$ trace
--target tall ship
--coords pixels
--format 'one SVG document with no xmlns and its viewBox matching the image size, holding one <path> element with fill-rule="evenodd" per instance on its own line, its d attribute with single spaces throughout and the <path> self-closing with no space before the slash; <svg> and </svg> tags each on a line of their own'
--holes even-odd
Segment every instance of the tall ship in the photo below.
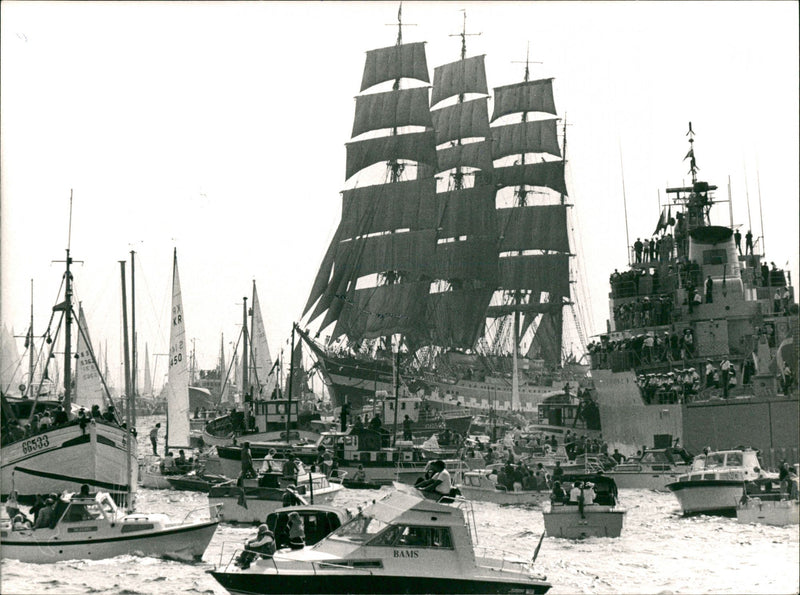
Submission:
<svg viewBox="0 0 800 595">
<path fill-rule="evenodd" d="M 631 453 L 643 446 L 678 440 L 691 452 L 749 447 L 760 450 L 761 463 L 773 469 L 782 461 L 798 462 L 799 433 L 797 376 L 798 308 L 789 272 L 767 263 L 763 240 L 733 223 L 732 207 L 715 219 L 729 219 L 729 225 L 712 224 L 711 214 L 717 204 L 731 202 L 730 187 L 726 198 L 717 197 L 717 186 L 698 179 L 692 125 L 688 131 L 691 184 L 666 188 L 667 201 L 652 237 L 635 241 L 630 247 L 628 266 L 620 272 L 616 268 L 610 277 L 608 332 L 589 344 L 593 391 L 582 396 L 594 405 L 604 440 Z"/>
<path fill-rule="evenodd" d="M 423 43 L 403 43 L 401 21 L 395 45 L 368 51 L 347 156 L 341 220 L 317 274 L 304 311 L 309 323 L 319 322 L 317 335 L 301 331 L 301 338 L 310 346 L 337 408 L 347 401 L 352 411 L 360 409 L 380 392 L 420 397 L 447 417 L 470 411 L 518 411 L 534 415 L 543 399 L 584 375 L 589 366 L 565 366 L 569 354 L 563 343 L 564 319 L 578 320 L 571 294 L 574 264 L 570 239 L 564 151 L 553 94 L 553 79 L 531 79 L 526 59 L 523 81 L 488 91 L 483 55 L 467 56 L 466 16 L 458 60 L 436 67 L 431 86 Z M 392 337 L 400 337 L 399 347 L 392 345 Z M 401 352 L 393 363 L 393 350 Z"/>
</svg>

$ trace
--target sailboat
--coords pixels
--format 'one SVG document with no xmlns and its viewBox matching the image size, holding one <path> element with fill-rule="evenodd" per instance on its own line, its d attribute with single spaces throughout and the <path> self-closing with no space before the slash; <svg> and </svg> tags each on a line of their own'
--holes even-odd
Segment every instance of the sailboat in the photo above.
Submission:
<svg viewBox="0 0 800 595">
<path fill-rule="evenodd" d="M 306 427 L 300 427 L 300 402 L 302 387 L 306 386 L 305 375 L 302 369 L 301 345 L 299 341 L 293 352 L 292 368 L 294 372 L 293 383 L 293 397 L 289 402 L 289 378 L 283 392 L 278 381 L 280 360 L 273 361 L 270 354 L 263 317 L 254 280 L 251 306 L 248 310 L 245 299 L 241 340 L 243 364 L 241 368 L 243 404 L 247 411 L 235 411 L 208 422 L 203 430 L 203 440 L 205 444 L 217 446 L 220 457 L 239 456 L 239 447 L 230 447 L 235 438 L 252 442 L 286 443 L 290 442 L 313 443 L 319 438 L 319 434 Z M 247 329 L 247 319 L 250 315 L 250 330 Z"/>
<path fill-rule="evenodd" d="M 29 500 L 40 494 L 77 491 L 82 484 L 109 492 L 115 500 L 122 502 L 135 490 L 136 475 L 135 470 L 129 485 L 127 457 L 131 457 L 134 468 L 136 464 L 136 441 L 116 421 L 94 420 L 88 423 L 77 419 L 71 406 L 110 405 L 111 401 L 100 374 L 89 337 L 85 316 L 81 309 L 77 318 L 78 345 L 77 353 L 73 352 L 73 322 L 76 317 L 73 304 L 73 278 L 70 268 L 73 261 L 67 247 L 63 300 L 52 309 L 62 317 L 58 327 L 64 329 L 64 395 L 61 403 L 40 399 L 40 388 L 29 379 L 25 399 L 12 401 L 3 397 L 3 414 L 0 488 L 4 497 L 15 489 L 20 498 Z M 34 414 L 47 410 L 54 414 L 62 405 L 68 420 L 32 434 L 21 432 L 21 428 L 30 423 Z M 76 386 L 72 386 L 73 358 L 77 354 Z M 51 354 L 58 337 L 51 337 L 49 329 L 44 336 L 51 339 Z M 128 440 L 132 441 L 133 454 L 129 454 Z M 48 376 L 46 366 L 42 377 Z"/>
<path fill-rule="evenodd" d="M 172 450 L 183 449 L 191 452 L 190 439 L 190 426 L 189 375 L 184 314 L 177 258 L 177 249 L 174 249 L 173 276 L 168 380 L 165 390 L 167 396 L 166 443 L 164 450 L 165 456 Z M 166 489 L 171 487 L 161 469 L 161 461 L 156 455 L 150 455 L 143 460 L 140 475 L 143 487 Z"/>
<path fill-rule="evenodd" d="M 401 23 L 396 45 L 368 52 L 360 90 L 373 92 L 357 96 L 353 138 L 347 145 L 346 179 L 340 224 L 319 269 L 304 310 L 310 323 L 320 319 L 317 336 L 301 333 L 317 358 L 336 406 L 359 409 L 378 392 L 394 393 L 393 373 L 385 338 L 400 333 L 406 355 L 400 369 L 400 395 L 416 394 L 445 414 L 460 415 L 469 410 L 535 412 L 538 403 L 567 383 L 561 369 L 563 307 L 571 307 L 570 262 L 564 158 L 559 143 L 552 79 L 531 80 L 527 64 L 523 82 L 494 89 L 494 107 L 490 126 L 488 89 L 483 56 L 466 57 L 466 26 L 461 33 L 461 59 L 436 68 L 431 92 L 423 43 L 403 43 Z M 375 163 L 387 164 L 383 182 L 374 183 Z M 314 339 L 332 326 L 323 344 Z"/>
</svg>

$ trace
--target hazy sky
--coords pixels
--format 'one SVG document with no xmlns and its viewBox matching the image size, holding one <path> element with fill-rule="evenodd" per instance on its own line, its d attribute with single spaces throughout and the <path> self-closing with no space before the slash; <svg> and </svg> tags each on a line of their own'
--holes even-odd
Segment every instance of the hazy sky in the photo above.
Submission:
<svg viewBox="0 0 800 595">
<path fill-rule="evenodd" d="M 188 337 L 194 339 L 200 366 L 214 367 L 223 331 L 226 344 L 238 338 L 242 302 L 255 278 L 273 354 L 286 344 L 293 320 L 298 320 L 320 261 L 338 223 L 345 158 L 366 50 L 395 44 L 397 2 L 100 3 L 1 2 L 1 26 L 2 322 L 23 334 L 30 316 L 30 282 L 33 278 L 36 334 L 43 332 L 60 283 L 68 237 L 69 194 L 74 193 L 71 242 L 76 291 L 84 305 L 96 351 L 107 340 L 111 368 L 120 360 L 120 275 L 118 261 L 137 251 L 137 320 L 140 354 L 146 341 L 152 354 L 167 351 L 172 249 L 177 246 Z M 696 134 L 695 150 L 701 178 L 719 185 L 718 198 L 725 198 L 730 175 L 735 222 L 761 236 L 761 206 L 767 258 L 798 276 L 798 5 L 794 2 L 404 2 L 404 42 L 427 41 L 428 68 L 459 58 L 463 8 L 468 18 L 468 55 L 485 54 L 490 88 L 521 81 L 529 42 L 533 77 L 555 77 L 556 108 L 568 122 L 568 187 L 574 204 L 590 301 L 590 334 L 605 329 L 609 272 L 626 266 L 623 173 L 631 241 L 653 233 L 665 187 L 689 181 L 686 134 L 690 119 Z M 716 206 L 716 223 L 729 224 L 728 204 Z M 167 371 L 161 357 L 155 382 Z"/>
</svg>

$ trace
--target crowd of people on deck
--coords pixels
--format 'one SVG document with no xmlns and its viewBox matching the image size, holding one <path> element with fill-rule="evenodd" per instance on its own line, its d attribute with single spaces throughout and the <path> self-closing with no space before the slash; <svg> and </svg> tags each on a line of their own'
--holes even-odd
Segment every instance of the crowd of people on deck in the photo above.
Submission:
<svg viewBox="0 0 800 595">
<path fill-rule="evenodd" d="M 651 332 L 639 334 L 635 336 L 612 339 L 607 335 L 603 335 L 596 341 L 591 341 L 587 346 L 591 359 L 593 368 L 598 369 L 610 368 L 615 363 L 630 364 L 626 367 L 677 361 L 691 358 L 695 356 L 695 343 L 693 330 L 688 327 L 678 332 L 663 331 L 663 333 Z M 619 361 L 620 356 L 615 354 L 622 354 L 632 359 L 624 362 Z"/>
<path fill-rule="evenodd" d="M 670 404 L 691 402 L 698 393 L 701 387 L 701 378 L 695 368 L 684 368 L 664 373 L 652 374 L 641 374 L 637 376 L 637 382 L 644 400 L 648 404 Z"/>
<path fill-rule="evenodd" d="M 636 300 L 614 306 L 613 314 L 615 325 L 615 330 L 622 330 L 647 326 L 653 326 L 666 325 L 672 323 L 673 301 L 671 296 L 662 295 L 643 296 Z"/>
<path fill-rule="evenodd" d="M 41 434 L 52 429 L 72 424 L 78 424 L 84 434 L 89 424 L 97 422 L 118 425 L 115 409 L 113 405 L 109 405 L 105 412 L 102 412 L 99 406 L 94 404 L 88 412 L 85 408 L 80 408 L 78 414 L 70 420 L 63 406 L 59 405 L 51 410 L 46 409 L 40 412 L 34 413 L 28 420 L 10 419 L 4 419 L 2 431 L 2 446 Z"/>
</svg>

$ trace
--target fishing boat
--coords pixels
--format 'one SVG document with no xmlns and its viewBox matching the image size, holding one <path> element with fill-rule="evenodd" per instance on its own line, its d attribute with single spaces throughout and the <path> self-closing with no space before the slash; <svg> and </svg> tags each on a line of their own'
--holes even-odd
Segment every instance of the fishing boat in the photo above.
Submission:
<svg viewBox="0 0 800 595">
<path fill-rule="evenodd" d="M 63 300 L 52 309 L 62 317 L 54 317 L 49 324 L 58 323 L 53 334 L 49 326 L 44 334 L 43 345 L 49 344 L 49 352 L 43 348 L 38 351 L 45 360 L 43 367 L 31 361 L 28 384 L 22 398 L 2 398 L 2 448 L 0 456 L 0 491 L 4 499 L 11 490 L 16 490 L 22 500 L 33 500 L 37 494 L 58 493 L 77 490 L 84 484 L 107 491 L 121 503 L 129 494 L 128 459 L 136 466 L 136 440 L 120 425 L 116 412 L 104 417 L 89 418 L 76 416 L 77 408 L 84 407 L 89 413 L 92 405 L 109 406 L 113 403 L 94 354 L 83 310 L 75 311 L 71 252 L 66 248 Z M 36 367 L 42 367 L 42 377 L 47 379 L 59 335 L 59 330 L 63 330 L 63 400 L 41 398 L 43 379 L 38 384 L 33 380 Z M 30 426 L 34 416 L 46 410 L 51 412 L 53 424 L 32 433 L 32 428 L 26 431 L 25 426 Z M 29 331 L 29 348 L 33 350 L 33 314 Z M 76 351 L 72 343 L 75 331 L 78 342 Z M 132 480 L 135 488 L 136 476 L 134 472 Z"/>
<path fill-rule="evenodd" d="M 292 333 L 292 355 L 284 389 L 280 386 L 279 377 L 281 371 L 280 360 L 271 361 L 256 285 L 254 281 L 251 309 L 244 299 L 242 331 L 239 342 L 242 346 L 242 365 L 241 370 L 243 390 L 241 407 L 206 423 L 203 432 L 203 442 L 208 445 L 228 446 L 238 441 L 261 442 L 271 442 L 275 446 L 314 442 L 320 437 L 313 424 L 321 419 L 316 407 L 316 397 L 308 387 L 307 377 L 303 364 L 301 342 L 294 342 L 294 326 Z M 251 316 L 249 332 L 247 324 L 247 315 Z"/>
<path fill-rule="evenodd" d="M 608 331 L 590 343 L 592 389 L 590 394 L 605 441 L 628 456 L 650 442 L 653 436 L 670 435 L 692 452 L 701 452 L 706 445 L 718 450 L 733 449 L 744 443 L 758 449 L 767 468 L 776 468 L 780 460 L 797 461 L 800 448 L 800 411 L 797 387 L 781 386 L 786 366 L 797 379 L 798 308 L 789 272 L 768 264 L 767 258 L 783 263 L 785 257 L 766 255 L 763 237 L 734 222 L 732 206 L 716 206 L 734 200 L 730 183 L 725 197 L 717 197 L 718 186 L 700 179 L 694 131 L 690 122 L 688 136 L 691 183 L 669 187 L 654 233 L 650 228 L 636 233 L 643 236 L 628 246 L 628 266 L 611 273 Z"/>
<path fill-rule="evenodd" d="M 164 557 L 182 560 L 200 560 L 214 535 L 218 522 L 213 516 L 210 520 L 173 523 L 162 513 L 127 513 L 117 508 L 109 493 L 99 492 L 94 495 L 67 495 L 55 504 L 56 521 L 51 528 L 15 528 L 12 522 L 6 521 L 0 524 L 0 537 L 2 541 L 0 556 L 28 563 L 48 563 L 77 559 L 101 559 L 133 554 Z"/>
<path fill-rule="evenodd" d="M 628 489 L 644 489 L 660 491 L 665 491 L 668 484 L 677 480 L 679 476 L 686 473 L 692 463 L 692 458 L 684 449 L 662 448 L 645 449 L 644 454 L 639 458 L 635 458 L 618 464 L 610 470 L 606 471 L 607 475 L 615 480 L 619 488 Z"/>
<path fill-rule="evenodd" d="M 291 491 L 298 503 L 307 504 L 328 504 L 340 490 L 344 489 L 341 484 L 330 482 L 324 473 L 301 473 L 287 481 L 280 473 L 270 473 L 262 475 L 258 480 L 235 482 L 231 481 L 211 486 L 208 493 L 209 507 L 214 508 L 219 507 L 219 516 L 222 521 L 230 523 L 261 523 L 269 513 L 283 506 L 287 490 Z"/>
<path fill-rule="evenodd" d="M 757 451 L 748 448 L 716 451 L 711 451 L 695 456 L 689 471 L 679 476 L 677 481 L 667 484 L 666 488 L 676 496 L 685 515 L 700 514 L 717 514 L 733 516 L 743 494 L 756 496 L 767 499 L 767 492 L 777 499 L 780 493 L 777 485 L 778 474 L 764 471 L 759 461 Z"/>
<path fill-rule="evenodd" d="M 533 572 L 530 560 L 522 560 L 505 552 L 489 550 L 475 545 L 477 538 L 470 508 L 463 500 L 455 506 L 434 502 L 411 494 L 392 492 L 368 507 L 314 546 L 300 550 L 279 552 L 271 560 L 258 560 L 245 571 L 229 564 L 210 573 L 228 591 L 235 594 L 274 593 L 407 593 L 544 593 L 552 586 Z"/>
<path fill-rule="evenodd" d="M 550 505 L 546 505 L 543 514 L 546 534 L 551 537 L 574 539 L 582 539 L 588 537 L 604 537 L 615 538 L 620 536 L 627 511 L 618 507 L 618 491 L 613 479 L 601 475 L 593 474 L 562 484 L 567 494 L 576 480 L 584 484 L 590 484 L 597 494 L 592 504 L 579 503 L 574 504 L 551 501 Z"/>
</svg>

